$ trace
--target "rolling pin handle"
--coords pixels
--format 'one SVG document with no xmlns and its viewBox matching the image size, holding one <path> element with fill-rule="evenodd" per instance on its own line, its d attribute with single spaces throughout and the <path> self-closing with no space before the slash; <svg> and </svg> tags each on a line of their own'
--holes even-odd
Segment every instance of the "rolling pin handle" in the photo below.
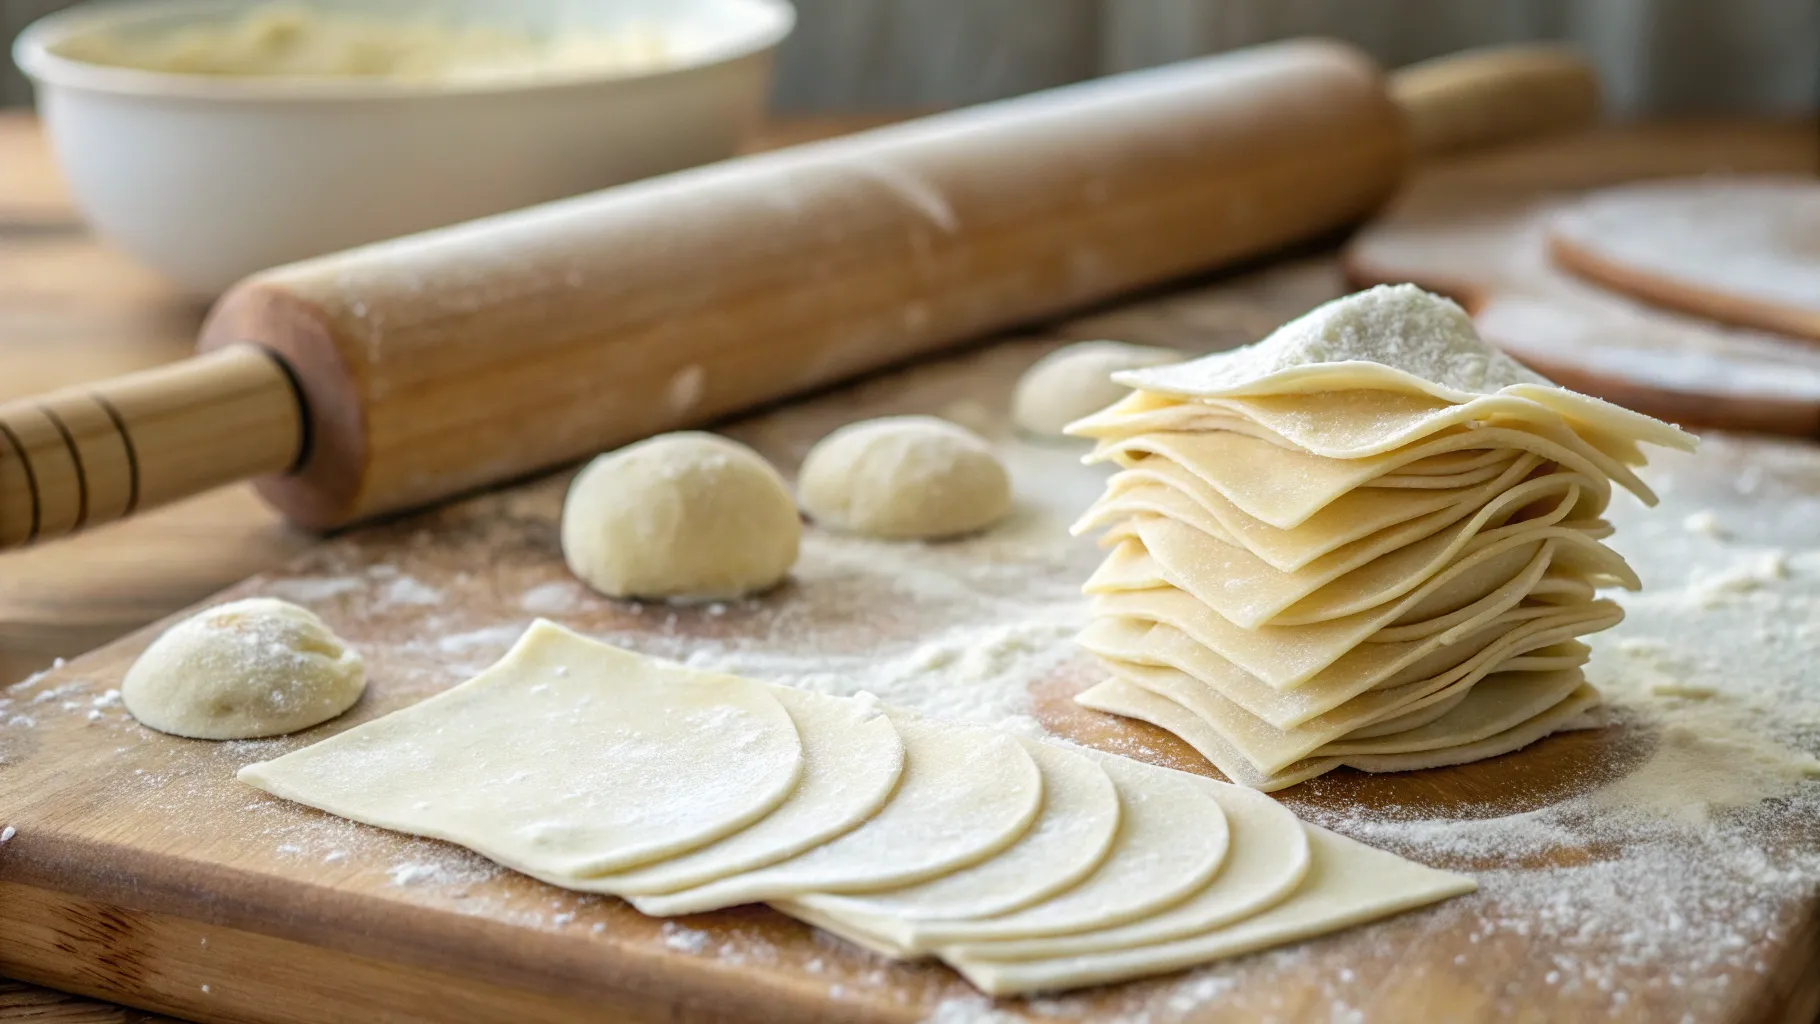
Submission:
<svg viewBox="0 0 1820 1024">
<path fill-rule="evenodd" d="M 161 368 L 0 405 L 0 549 L 46 540 L 251 476 L 291 471 L 307 456 L 307 429 L 300 389 L 280 357 L 254 345 L 235 345 Z"/>
<path fill-rule="evenodd" d="M 1603 106 L 1597 72 L 1582 54 L 1571 46 L 1539 44 L 1490 47 L 1441 57 L 1402 68 L 1391 76 L 1390 93 L 1406 116 L 1413 149 L 1420 157 L 1433 157 L 1514 142 L 1587 127 L 1598 120 Z"/>
</svg>

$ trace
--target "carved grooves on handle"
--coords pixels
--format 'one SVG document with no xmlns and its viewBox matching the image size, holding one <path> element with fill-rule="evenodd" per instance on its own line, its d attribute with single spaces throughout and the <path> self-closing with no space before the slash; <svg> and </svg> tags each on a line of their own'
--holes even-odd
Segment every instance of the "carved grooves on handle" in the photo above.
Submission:
<svg viewBox="0 0 1820 1024">
<path fill-rule="evenodd" d="M 252 345 L 232 346 L 178 364 L 0 406 L 0 549 L 48 539 L 251 476 L 290 471 L 305 455 L 304 418 L 296 382 L 278 358 Z"/>
</svg>

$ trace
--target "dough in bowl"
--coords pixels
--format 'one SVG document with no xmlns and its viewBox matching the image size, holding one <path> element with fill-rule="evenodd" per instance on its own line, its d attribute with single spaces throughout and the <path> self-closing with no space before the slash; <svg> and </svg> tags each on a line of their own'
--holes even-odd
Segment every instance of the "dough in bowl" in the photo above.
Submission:
<svg viewBox="0 0 1820 1024">
<path fill-rule="evenodd" d="M 1111 380 L 1113 373 L 1181 362 L 1185 355 L 1173 349 L 1105 340 L 1074 343 L 1055 350 L 1031 365 L 1020 378 L 1013 396 L 1012 420 L 1019 429 L 1038 436 L 1062 436 L 1067 424 L 1097 412 L 1127 396 L 1128 388 Z"/>
<path fill-rule="evenodd" d="M 680 432 L 657 436 L 599 456 L 578 474 L 567 493 L 562 516 L 561 544 L 569 569 L 592 588 L 608 597 L 665 599 L 684 602 L 730 599 L 767 589 L 784 579 L 797 557 L 802 525 L 786 482 L 769 463 L 750 448 L 719 436 L 698 432 Z"/>
<path fill-rule="evenodd" d="M 120 692 L 126 708 L 144 725 L 163 732 L 196 739 L 225 740 L 273 736 L 305 729 L 340 715 L 357 701 L 365 686 L 363 659 L 309 610 L 272 598 L 251 598 L 207 609 L 173 626 L 153 642 L 126 673 Z"/>
<path fill-rule="evenodd" d="M 886 417 L 849 424 L 826 436 L 810 450 L 799 475 L 798 490 L 802 507 L 822 526 L 883 539 L 936 539 L 979 531 L 1001 519 L 1011 508 L 1011 489 L 1007 472 L 983 439 L 956 424 L 931 416 L 910 415 Z"/>
</svg>

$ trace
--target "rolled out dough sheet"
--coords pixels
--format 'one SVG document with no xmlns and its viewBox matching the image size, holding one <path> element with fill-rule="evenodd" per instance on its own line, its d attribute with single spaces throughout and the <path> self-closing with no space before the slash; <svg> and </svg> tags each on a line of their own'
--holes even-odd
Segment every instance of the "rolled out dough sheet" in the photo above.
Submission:
<svg viewBox="0 0 1820 1024">
<path fill-rule="evenodd" d="M 1186 968 L 1321 935 L 1474 891 L 1477 885 L 1467 876 L 1433 869 L 1370 847 L 1316 826 L 1306 825 L 1312 855 L 1307 874 L 1294 894 L 1259 914 L 1202 933 L 1149 945 L 1027 961 L 986 960 L 957 955 L 943 958 L 974 985 L 990 995 L 1003 996 L 1116 982 Z"/>
<path fill-rule="evenodd" d="M 1506 464 L 1526 451 L 1581 475 L 1599 485 L 1598 503 L 1609 501 L 1609 478 L 1585 453 L 1588 447 L 1578 441 L 1580 451 L 1527 431 L 1488 427 L 1439 436 L 1384 454 L 1355 459 L 1332 459 L 1282 447 L 1247 435 L 1227 432 L 1146 434 L 1108 445 L 1097 457 L 1117 459 L 1124 467 L 1139 465 L 1147 458 L 1163 458 L 1189 469 L 1241 511 L 1277 529 L 1293 529 L 1349 491 L 1365 486 L 1434 487 L 1466 486 L 1498 476 Z M 1410 469 L 1413 464 L 1444 458 L 1470 457 L 1485 464 L 1457 472 L 1431 474 Z"/>
<path fill-rule="evenodd" d="M 630 897 L 633 906 L 651 916 L 673 916 L 818 892 L 847 893 L 897 888 L 933 878 L 976 864 L 1010 847 L 1032 826 L 1043 804 L 1043 782 L 1033 759 L 1014 738 L 991 730 L 927 721 L 909 712 L 892 709 L 887 712 L 907 751 L 904 775 L 892 797 L 874 817 L 852 831 L 790 859 L 757 870 L 667 894 Z"/>
<path fill-rule="evenodd" d="M 1124 925 L 1073 934 L 964 944 L 941 949 L 942 956 L 979 960 L 1032 960 L 1077 955 L 1158 943 L 1200 933 L 1244 919 L 1279 903 L 1298 888 L 1309 867 L 1309 838 L 1299 818 L 1275 800 L 1260 793 L 1196 775 L 1192 777 L 1219 801 L 1230 825 L 1231 840 L 1225 863 L 1213 880 L 1186 901 L 1148 917 Z"/>
<path fill-rule="evenodd" d="M 742 829 L 778 808 L 797 787 L 805 760 L 796 725 L 767 686 L 745 679 L 695 670 L 604 645 L 538 619 L 499 662 L 472 679 L 427 700 L 267 762 L 241 768 L 240 780 L 270 793 L 366 824 L 462 844 L 510 867 L 546 877 L 577 877 L 624 869 L 691 850 Z"/>
<path fill-rule="evenodd" d="M 1453 565 L 1398 601 L 1347 617 L 1306 625 L 1261 627 L 1251 631 L 1234 625 L 1185 590 L 1162 587 L 1102 594 L 1095 600 L 1096 613 L 1159 618 L 1163 615 L 1144 613 L 1157 602 L 1170 602 L 1170 621 L 1223 658 L 1266 685 L 1279 690 L 1298 688 L 1370 637 L 1387 629 L 1457 578 L 1485 595 L 1442 616 L 1435 629 L 1415 632 L 1466 635 L 1479 624 L 1516 605 L 1546 573 L 1558 542 L 1546 540 L 1533 544 L 1527 561 L 1506 572 L 1499 555 L 1525 555 L 1530 547 L 1489 548 Z M 1178 593 L 1188 596 L 1187 602 L 1172 596 Z M 1139 547 L 1139 557 L 1148 560 Z"/>
<path fill-rule="evenodd" d="M 1383 719 L 1348 733 L 1347 739 L 1363 739 L 1389 735 L 1426 725 L 1451 710 L 1464 700 L 1469 690 L 1436 694 L 1435 699 L 1413 702 L 1410 709 L 1399 710 L 1394 717 Z"/>
<path fill-rule="evenodd" d="M 1123 809 L 1121 833 L 1106 861 L 1080 884 L 1034 905 L 999 917 L 965 921 L 929 921 L 861 920 L 861 927 L 881 933 L 905 947 L 925 952 L 953 942 L 1036 937 L 1092 930 L 1137 920 L 1180 902 L 1202 889 L 1219 871 L 1228 850 L 1230 830 L 1219 800 L 1184 774 L 1116 756 L 1094 754 L 1117 787 Z"/>
<path fill-rule="evenodd" d="M 1387 690 L 1369 691 L 1301 725 L 1285 730 L 1276 728 L 1221 696 L 1216 690 L 1177 670 L 1107 660 L 1106 665 L 1114 676 L 1165 697 L 1186 708 L 1221 735 L 1227 746 L 1245 759 L 1252 770 L 1266 774 L 1278 772 L 1306 757 L 1328 755 L 1327 746 L 1345 738 L 1355 730 L 1414 707 L 1427 698 L 1469 691 L 1492 675 L 1506 671 L 1504 663 L 1509 660 L 1508 648 L 1494 647 L 1455 669 L 1432 679 Z M 1529 717 L 1527 713 L 1497 727 L 1494 732 Z M 1560 700 L 1573 686 L 1566 686 L 1553 699 Z"/>
<path fill-rule="evenodd" d="M 1081 633 L 1080 642 L 1089 652 L 1116 661 L 1177 669 L 1210 688 L 1248 713 L 1279 729 L 1293 729 L 1368 692 L 1386 692 L 1446 675 L 1484 655 L 1501 657 L 1609 628 L 1622 620 L 1622 611 L 1613 602 L 1602 600 L 1582 604 L 1521 606 L 1502 613 L 1452 644 L 1441 644 L 1439 636 L 1396 644 L 1362 644 L 1301 686 L 1281 692 L 1256 680 L 1167 622 L 1117 616 L 1099 616 Z"/>
<path fill-rule="evenodd" d="M 1106 493 L 1072 530 L 1077 534 L 1109 525 L 1127 514 L 1120 505 L 1141 494 L 1152 510 L 1181 520 L 1246 548 L 1273 568 L 1291 573 L 1334 551 L 1405 522 L 1459 505 L 1455 521 L 1530 475 L 1544 460 L 1526 452 L 1489 481 L 1471 486 L 1420 491 L 1362 488 L 1347 492 L 1294 529 L 1280 530 L 1244 513 L 1189 470 L 1165 459 L 1147 459 L 1109 479 Z M 1604 511 L 1590 500 L 1575 515 L 1589 518 Z M 1200 508 L 1206 515 L 1198 518 L 1192 509 Z"/>
<path fill-rule="evenodd" d="M 1470 319 L 1457 305 L 1429 296 L 1410 284 L 1376 288 L 1324 304 L 1253 344 L 1173 365 L 1118 372 L 1113 379 L 1133 389 L 1187 400 L 1373 390 L 1397 391 L 1462 405 L 1484 395 L 1501 394 L 1535 401 L 1596 432 L 1631 437 L 1654 444 L 1691 451 L 1693 438 L 1672 426 L 1606 402 L 1559 388 L 1478 337 Z"/>
<path fill-rule="evenodd" d="M 1215 729 L 1182 705 L 1124 680 L 1113 678 L 1086 690 L 1075 698 L 1083 706 L 1140 720 L 1166 730 L 1192 746 L 1234 783 L 1269 793 L 1292 786 L 1344 765 L 1368 772 L 1391 772 L 1448 766 L 1482 760 L 1519 750 L 1553 733 L 1575 728 L 1581 713 L 1600 702 L 1596 689 L 1583 685 L 1563 701 L 1538 716 L 1494 736 L 1473 743 L 1418 753 L 1309 757 L 1270 775 L 1258 771 Z"/>
<path fill-rule="evenodd" d="M 1569 697 L 1538 715 L 1512 728 L 1475 742 L 1418 752 L 1348 755 L 1343 759 L 1347 766 L 1366 772 L 1395 772 L 1429 769 L 1476 762 L 1516 751 L 1555 733 L 1587 727 L 1581 720 L 1583 713 L 1599 704 L 1601 699 L 1596 689 L 1583 683 Z"/>
<path fill-rule="evenodd" d="M 1381 390 L 1205 399 L 1159 405 L 1157 395 L 1125 414 L 1116 406 L 1077 425 L 1079 434 L 1110 442 L 1153 431 L 1239 430 L 1328 458 L 1351 459 L 1382 454 L 1442 433 L 1482 425 L 1532 431 L 1561 444 L 1576 447 L 1628 488 L 1637 481 L 1624 467 L 1644 464 L 1645 459 L 1634 435 L 1609 433 L 1582 425 L 1580 431 L 1558 411 L 1530 399 L 1511 395 L 1485 396 L 1457 405 L 1426 397 Z"/>
<path fill-rule="evenodd" d="M 1516 485 L 1465 518 L 1449 523 L 1441 520 L 1452 508 L 1400 525 L 1332 553 L 1293 573 L 1280 572 L 1240 547 L 1222 541 L 1178 520 L 1143 513 L 1130 521 L 1141 543 L 1169 581 L 1192 593 L 1232 624 L 1249 630 L 1265 625 L 1305 625 L 1366 611 L 1410 592 L 1457 560 L 1499 542 L 1560 523 L 1573 513 L 1583 490 L 1576 475 L 1554 474 Z M 1517 523 L 1507 521 L 1519 511 L 1530 515 Z"/>
<path fill-rule="evenodd" d="M 1584 673 L 1577 668 L 1548 671 L 1512 671 L 1501 665 L 1501 671 L 1483 678 L 1466 690 L 1463 699 L 1448 712 L 1419 727 L 1375 738 L 1346 738 L 1328 744 L 1317 752 L 1322 756 L 1348 757 L 1362 755 L 1419 753 L 1471 744 L 1506 731 L 1532 719 L 1564 701 L 1584 683 Z"/>
<path fill-rule="evenodd" d="M 685 854 L 625 872 L 580 879 L 544 879 L 572 889 L 617 895 L 669 893 L 760 868 L 803 852 L 848 832 L 873 816 L 893 794 L 906 763 L 903 744 L 880 703 L 871 697 L 838 697 L 773 684 L 770 689 L 793 719 L 804 744 L 805 761 L 802 777 L 795 791 L 772 813 L 736 833 Z"/>
<path fill-rule="evenodd" d="M 909 887 L 851 896 L 806 894 L 790 900 L 786 913 L 799 906 L 835 915 L 890 916 L 905 919 L 971 919 L 1009 913 L 1068 888 L 1090 875 L 1107 858 L 1117 837 L 1121 815 L 1120 797 L 1109 776 L 1094 759 L 1050 743 L 1023 741 L 1043 777 L 1043 812 L 1028 832 L 1010 848 L 974 866 Z"/>
</svg>

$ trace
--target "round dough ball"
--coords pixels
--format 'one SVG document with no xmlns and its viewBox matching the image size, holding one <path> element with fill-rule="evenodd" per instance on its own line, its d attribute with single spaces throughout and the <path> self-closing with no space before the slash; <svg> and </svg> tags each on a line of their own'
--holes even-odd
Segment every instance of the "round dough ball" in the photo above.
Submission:
<svg viewBox="0 0 1820 1024">
<path fill-rule="evenodd" d="M 1110 341 L 1088 341 L 1063 346 L 1038 360 L 1022 374 L 1013 397 L 1012 420 L 1022 430 L 1040 436 L 1061 436 L 1066 425 L 1096 412 L 1123 398 L 1130 389 L 1111 380 L 1112 373 L 1179 362 L 1186 357 L 1172 349 Z"/>
<path fill-rule="evenodd" d="M 126 673 L 120 695 L 128 711 L 142 724 L 163 732 L 196 739 L 227 740 L 273 736 L 305 729 L 340 715 L 358 700 L 365 686 L 364 660 L 309 610 L 272 598 L 251 598 L 206 609 L 171 627 L 151 644 Z"/>
<path fill-rule="evenodd" d="M 982 438 L 953 423 L 930 416 L 894 416 L 853 423 L 832 432 L 811 449 L 801 469 L 797 488 L 803 508 L 820 524 L 859 534 L 886 539 L 934 539 L 978 531 L 1001 519 L 1011 508 L 1010 482 L 1005 469 Z"/>
<path fill-rule="evenodd" d="M 705 601 L 734 598 L 769 588 L 785 578 L 798 554 L 801 522 L 788 487 L 776 470 L 750 447 L 701 431 L 660 435 L 599 456 L 574 479 L 565 501 L 560 532 L 563 551 L 570 570 L 595 590 L 610 597 Z"/>
</svg>

